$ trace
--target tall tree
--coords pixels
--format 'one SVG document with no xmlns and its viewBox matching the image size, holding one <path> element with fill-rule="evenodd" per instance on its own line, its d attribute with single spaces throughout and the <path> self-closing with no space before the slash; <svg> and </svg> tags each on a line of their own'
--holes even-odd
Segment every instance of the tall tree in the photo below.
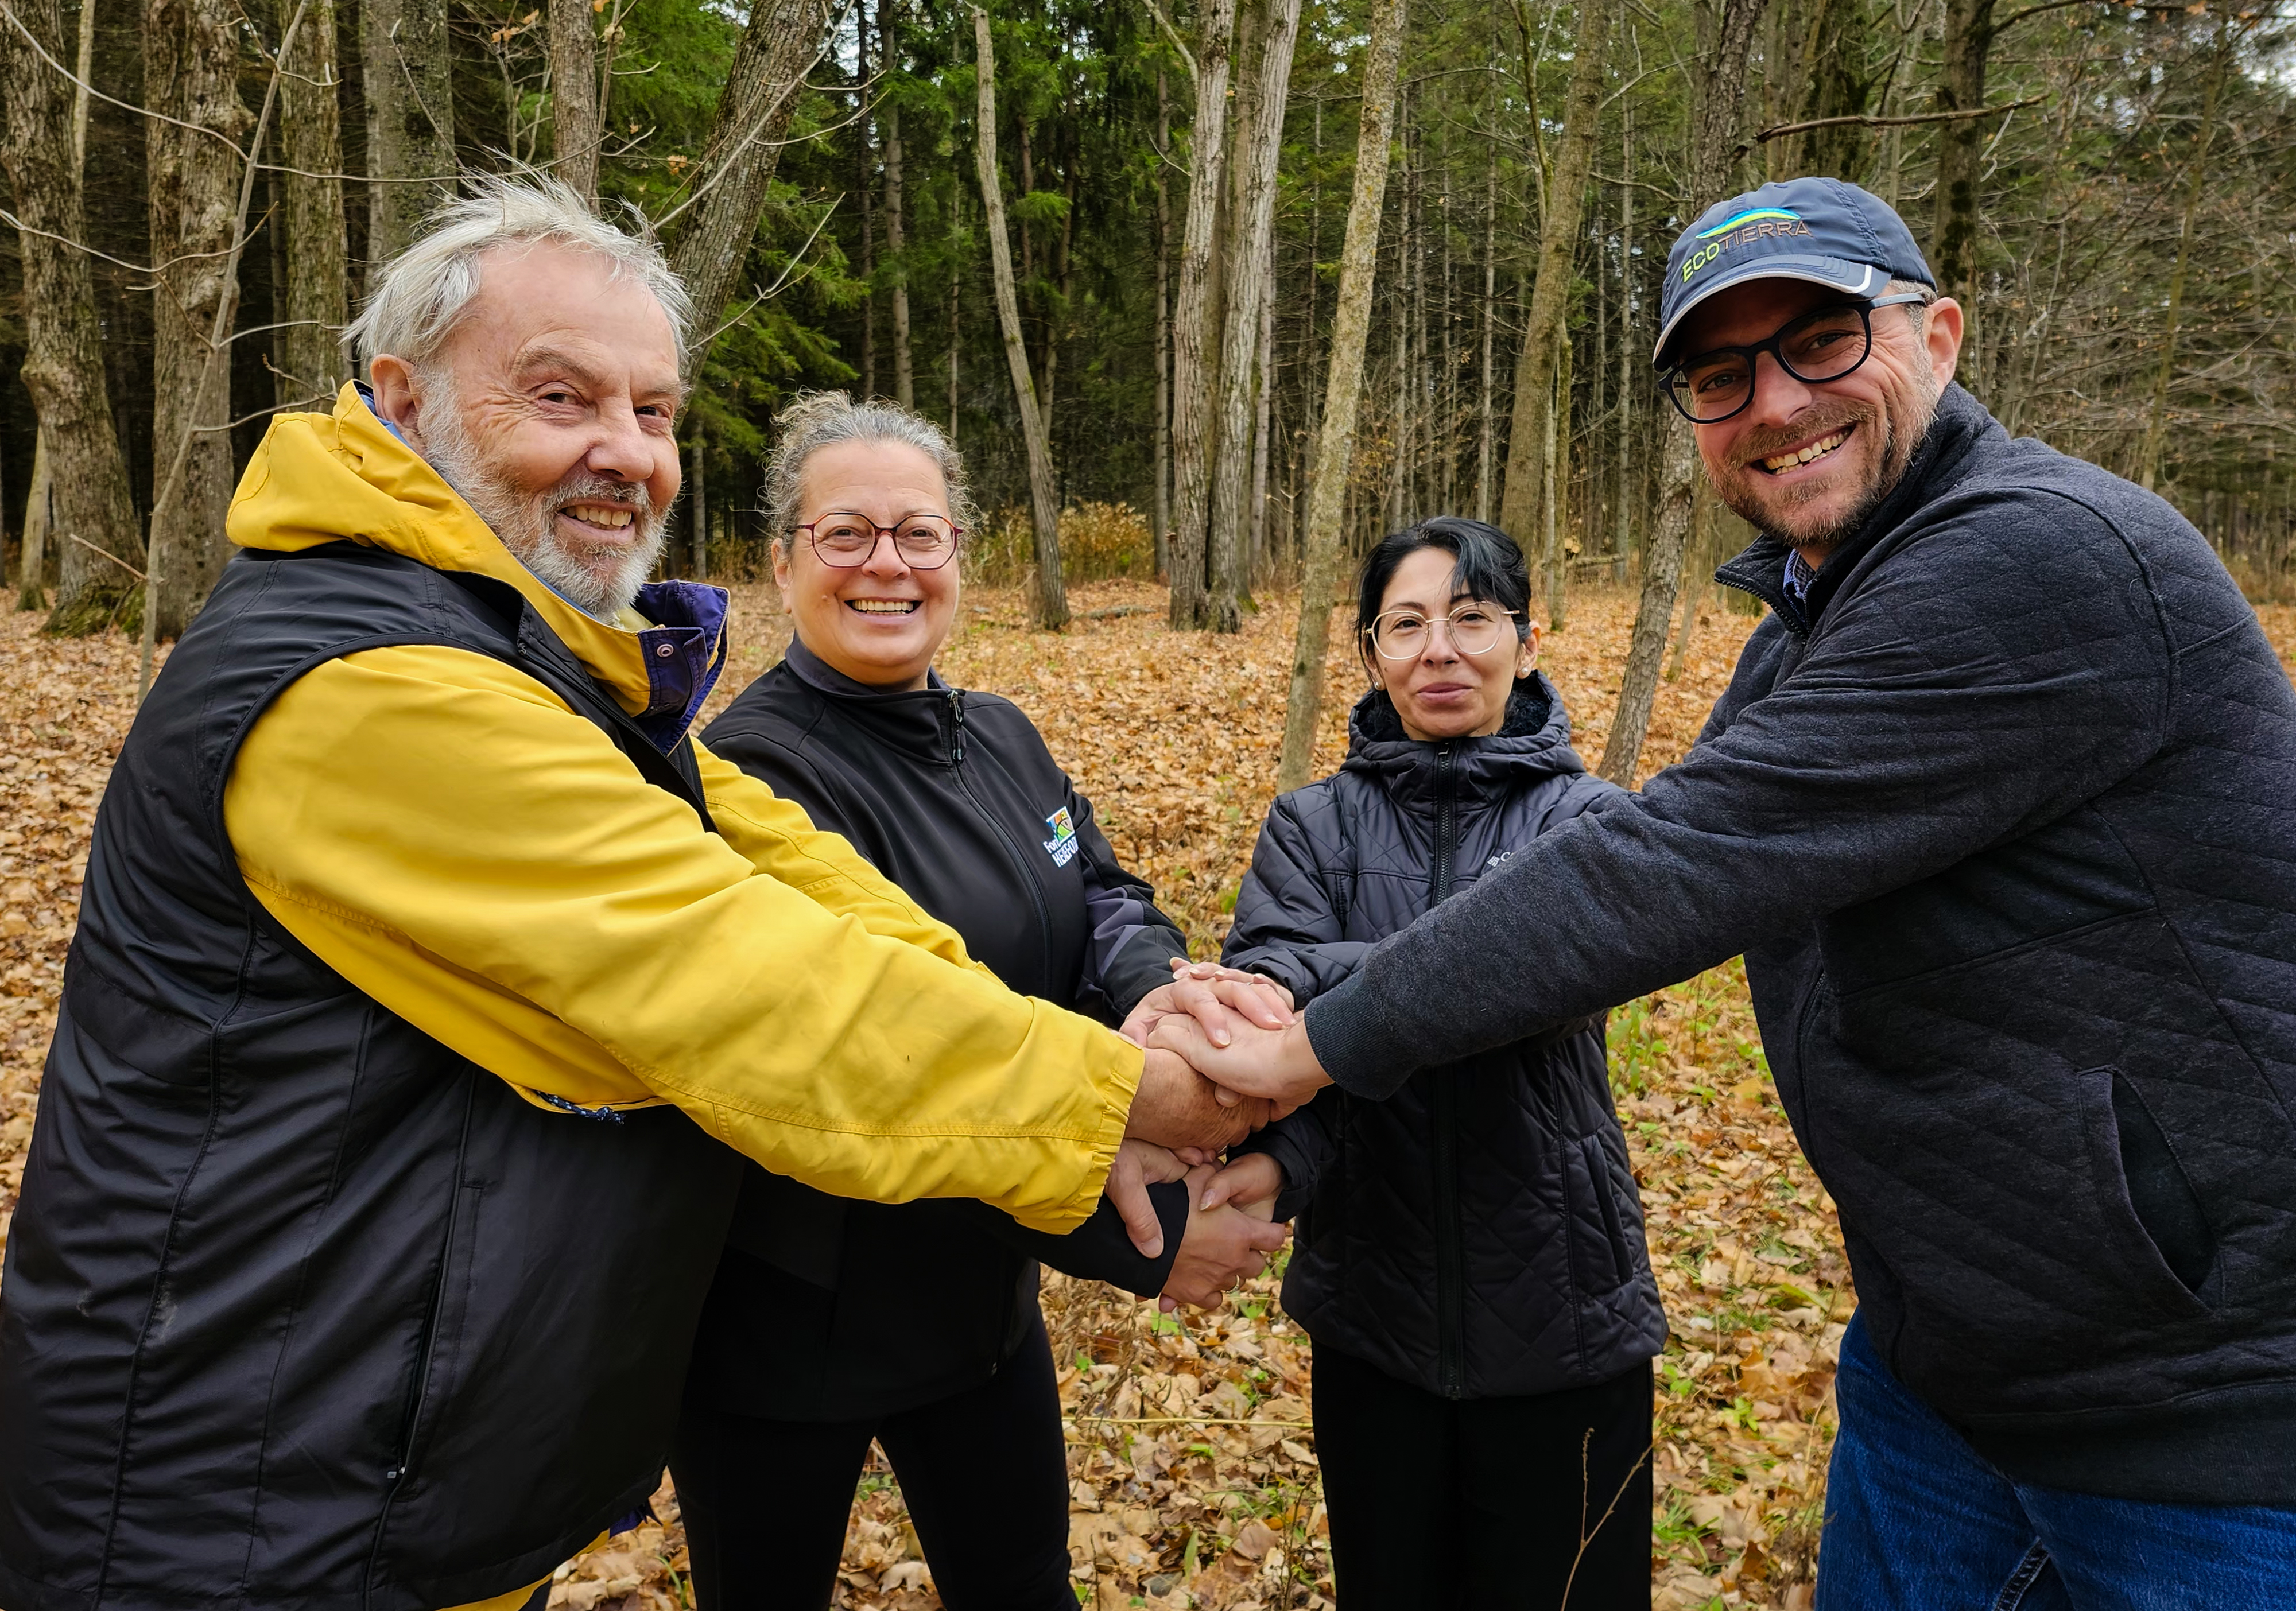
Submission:
<svg viewBox="0 0 2296 1611">
<path fill-rule="evenodd" d="M 451 42 L 447 0 L 360 0 L 362 83 L 365 101 L 369 221 L 368 256 L 370 264 L 386 263 L 412 242 L 423 218 L 443 194 L 451 193 L 455 169 Z"/>
<path fill-rule="evenodd" d="M 1304 528 L 1306 562 L 1277 783 L 1279 792 L 1298 789 L 1308 781 L 1322 707 L 1331 617 L 1346 555 L 1346 534 L 1341 518 L 1352 465 L 1354 434 L 1361 395 L 1382 207 L 1390 168 L 1406 0 L 1371 0 L 1360 79 L 1361 95 L 1354 185 L 1344 240 L 1321 424 L 1310 478 Z"/>
<path fill-rule="evenodd" d="M 1694 446 L 1688 427 L 1671 408 L 1661 426 L 1666 445 L 1658 519 L 1646 544 L 1642 587 L 1616 710 L 1598 771 L 1605 779 L 1630 787 L 1648 726 L 1680 582 L 1684 552 L 1691 521 Z M 1720 0 L 1711 54 L 1696 78 L 1700 92 L 1691 134 L 1685 212 L 1692 217 L 1729 192 L 1741 161 L 1748 59 L 1767 0 Z"/>
<path fill-rule="evenodd" d="M 2206 181 L 2210 150 L 2217 135 L 2221 94 L 2235 38 L 2233 18 L 2219 19 L 2179 229 L 2177 249 L 2164 308 L 2160 357 L 2148 405 L 2146 429 L 2139 460 L 2139 483 L 2152 491 L 2159 476 L 2168 420 L 2168 398 L 2174 370 L 2196 217 Z"/>
<path fill-rule="evenodd" d="M 997 305 L 1005 352 L 1022 424 L 1030 484 L 1036 562 L 1029 607 L 1033 626 L 1055 630 L 1067 625 L 1068 614 L 1060 556 L 1056 484 L 1021 324 L 997 164 L 994 48 L 987 11 L 976 6 L 973 11 L 976 48 L 977 110 L 976 157 Z"/>
<path fill-rule="evenodd" d="M 348 316 L 348 284 L 340 109 L 340 78 L 336 58 L 336 9 L 332 0 L 305 0 L 304 19 L 286 45 L 280 85 L 280 147 L 288 173 L 284 175 L 285 284 L 282 287 L 279 398 L 282 403 L 313 395 L 332 395 L 346 379 L 339 336 Z M 279 18 L 283 28 L 293 8 L 290 0 Z"/>
<path fill-rule="evenodd" d="M 237 91 L 239 11 L 229 0 L 145 0 L 144 40 L 146 93 L 159 116 L 145 119 L 149 236 L 158 272 L 152 277 L 153 362 L 152 461 L 170 463 L 186 438 L 193 438 L 180 493 L 151 538 L 170 556 L 155 630 L 162 636 L 176 635 L 195 612 L 230 553 L 224 524 L 235 479 L 229 435 L 220 429 L 228 416 L 228 391 L 201 398 L 218 309 L 236 298 L 234 240 L 242 169 L 233 146 L 251 120 Z"/>
<path fill-rule="evenodd" d="M 1558 373 L 1566 373 L 1567 319 L 1585 195 L 1599 133 L 1608 42 L 1617 0 L 1579 0 L 1570 77 L 1561 135 L 1545 182 L 1536 274 L 1517 370 L 1500 524 L 1529 553 L 1544 533 L 1550 498 L 1546 482 L 1554 454 Z M 1548 555 L 1550 615 L 1560 617 L 1560 555 Z"/>
<path fill-rule="evenodd" d="M 1228 90 L 1236 0 L 1205 0 L 1194 69 L 1196 103 L 1190 143 L 1188 203 L 1180 258 L 1172 337 L 1173 391 L 1171 432 L 1175 481 L 1170 544 L 1169 623 L 1177 629 L 1194 629 L 1211 624 L 1213 613 L 1207 569 L 1210 487 L 1210 465 L 1212 367 L 1218 355 L 1211 349 L 1213 290 L 1211 277 L 1226 162 Z"/>
<path fill-rule="evenodd" d="M 1169 205 L 1166 170 L 1169 147 L 1169 105 L 1168 80 L 1161 64 L 1156 73 L 1158 108 L 1155 137 L 1155 348 L 1154 356 L 1155 390 L 1152 430 L 1152 503 L 1154 571 L 1160 580 L 1169 576 L 1170 403 Z"/>
<path fill-rule="evenodd" d="M 86 632 L 102 628 L 130 590 L 137 546 L 136 521 L 110 400 L 99 314 L 89 259 L 75 244 L 86 237 L 81 168 L 73 153 L 72 87 L 40 54 L 61 61 L 62 31 L 57 0 L 13 0 L 13 26 L 0 25 L 0 66 L 10 89 L 5 98 L 6 141 L 0 150 L 20 229 L 26 357 L 20 373 L 34 403 L 50 462 L 61 584 L 50 630 Z"/>
<path fill-rule="evenodd" d="M 880 19 L 882 37 L 881 63 L 888 86 L 882 104 L 885 228 L 887 257 L 891 282 L 890 292 L 893 366 L 896 400 L 905 407 L 914 407 L 910 307 L 908 296 L 902 138 L 898 86 L 901 80 L 898 28 L 899 0 L 881 0 Z"/>
<path fill-rule="evenodd" d="M 1240 132 L 1244 184 L 1234 230 L 1236 245 L 1226 299 L 1220 350 L 1224 356 L 1219 411 L 1214 428 L 1218 446 L 1210 518 L 1211 588 L 1203 623 L 1220 632 L 1235 632 L 1240 626 L 1239 601 L 1249 593 L 1250 560 L 1249 493 L 1255 434 L 1255 379 L 1262 366 L 1252 360 L 1260 345 L 1263 307 L 1272 293 L 1272 243 L 1278 161 L 1302 0 L 1271 0 L 1260 44 L 1250 124 Z"/>
<path fill-rule="evenodd" d="M 718 101 L 709 137 L 687 197 L 659 222 L 680 222 L 669 258 L 688 288 L 704 328 L 688 361 L 693 372 L 699 372 L 711 345 L 709 338 L 741 276 L 795 102 L 808 72 L 823 53 L 827 0 L 756 0 Z"/>
<path fill-rule="evenodd" d="M 598 200 L 598 174 L 603 130 L 599 73 L 590 0 L 548 0 L 548 40 L 554 133 L 554 172 L 593 208 Z"/>
</svg>

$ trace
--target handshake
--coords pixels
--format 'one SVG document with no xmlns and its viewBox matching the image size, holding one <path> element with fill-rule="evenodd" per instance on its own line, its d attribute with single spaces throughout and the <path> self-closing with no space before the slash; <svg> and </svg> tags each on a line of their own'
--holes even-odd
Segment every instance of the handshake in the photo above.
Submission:
<svg viewBox="0 0 2296 1611">
<path fill-rule="evenodd" d="M 1187 1229 L 1160 1302 L 1168 1313 L 1182 1302 L 1204 1306 L 1260 1270 L 1288 1233 L 1272 1216 L 1283 1181 L 1282 1168 L 1267 1153 L 1249 1153 L 1222 1166 L 1220 1155 L 1272 1120 L 1286 1116 L 1329 1080 L 1316 1062 L 1288 989 L 1268 978 L 1175 957 L 1173 981 L 1144 997 L 1120 1030 L 1148 1054 L 1122 1144 L 1105 1190 L 1144 1255 L 1161 1254 L 1162 1231 L 1145 1187 L 1150 1183 L 1186 1180 L 1190 1195 Z"/>
</svg>

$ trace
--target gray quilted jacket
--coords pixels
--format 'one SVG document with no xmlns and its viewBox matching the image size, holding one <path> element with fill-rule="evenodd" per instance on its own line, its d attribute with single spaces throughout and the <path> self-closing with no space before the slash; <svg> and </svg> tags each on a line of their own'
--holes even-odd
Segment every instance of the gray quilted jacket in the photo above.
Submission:
<svg viewBox="0 0 2296 1611">
<path fill-rule="evenodd" d="M 1380 1101 L 1332 1090 L 1254 1140 L 1284 1166 L 1288 1186 L 1277 1211 L 1299 1221 L 1283 1302 L 1322 1348 L 1336 1348 L 1429 1391 L 1456 1398 L 1533 1394 L 1593 1384 L 1643 1363 L 1661 1348 L 1666 1327 L 1646 1254 L 1639 1202 L 1609 1089 L 1600 1014 L 1416 1075 Z M 1341 773 L 1276 799 L 1238 898 L 1225 961 L 1281 980 L 1303 1004 L 1341 982 L 1374 945 L 1615 789 L 1585 773 L 1553 686 L 1539 675 L 1518 687 L 1499 735 L 1437 743 L 1408 740 L 1385 693 L 1368 694 L 1351 716 L 1351 748 Z"/>
<path fill-rule="evenodd" d="M 1771 1067 L 1801 1144 L 1838 1203 L 1867 1329 L 1895 1373 L 2017 1480 L 2138 1500 L 2296 1506 L 2296 695 L 2257 619 L 2203 538 L 2159 497 L 2032 440 L 2013 440 L 1968 394 L 1953 387 L 1901 484 L 1821 569 L 1803 607 L 1782 591 L 1784 549 L 1766 538 L 1719 573 L 1771 604 L 1698 745 L 1636 795 L 1611 797 L 1374 954 L 1307 1012 L 1309 1038 L 1341 1085 L 1374 1095 L 1409 1073 L 1624 1001 L 1743 952 Z"/>
</svg>

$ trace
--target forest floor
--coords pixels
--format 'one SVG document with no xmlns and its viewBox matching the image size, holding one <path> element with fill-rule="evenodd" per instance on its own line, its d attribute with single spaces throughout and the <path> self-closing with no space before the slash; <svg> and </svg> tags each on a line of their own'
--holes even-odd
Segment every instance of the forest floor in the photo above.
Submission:
<svg viewBox="0 0 2296 1611">
<path fill-rule="evenodd" d="M 1739 969 L 1734 963 L 1621 1008 L 1610 1019 L 1612 1073 L 1673 1332 L 1659 1366 L 1652 1569 L 1660 1607 L 1808 1607 L 1830 1427 L 1833 1352 L 1854 1303 L 1830 1200 L 1810 1175 L 1778 1107 Z M 1218 1309 L 1168 1318 L 1101 1287 L 1048 1275 L 1043 1297 L 1059 1361 L 1070 1447 L 1072 1559 L 1080 1604 L 1095 1607 L 1309 1608 L 1335 1601 L 1315 1450 L 1309 1342 L 1283 1314 L 1275 1275 L 1245 1286 Z M 1062 635 L 1025 632 L 1013 592 L 972 589 L 940 667 L 954 683 L 1010 695 L 1037 721 L 1128 864 L 1152 880 L 1199 956 L 1215 955 L 1272 788 L 1286 691 L 1293 607 L 1275 600 L 1232 639 L 1165 632 L 1162 590 L 1135 582 L 1073 586 L 1074 626 Z M 0 1244 L 12 1217 L 94 811 L 133 712 L 136 648 L 120 634 L 68 643 L 36 637 L 32 616 L 0 617 Z M 553 1611 L 660 1611 L 691 1605 L 674 1492 L 665 1484 L 652 1523 L 562 1568 Z M 843 1607 L 919 1611 L 939 1605 L 890 1471 L 877 1460 L 861 1483 L 837 1594 Z M 1542 664 L 1562 690 L 1589 764 L 1600 754 L 1631 623 L 1632 596 L 1599 585 L 1574 593 L 1569 629 L 1548 636 Z M 1644 759 L 1647 773 L 1688 748 L 1754 621 L 1705 593 L 1679 680 L 1663 684 Z M 736 586 L 736 643 L 718 703 L 778 658 L 788 627 L 765 588 Z M 1360 672 L 1336 646 L 1317 773 L 1336 766 Z M 2296 607 L 2260 611 L 2284 662 L 2296 656 Z"/>
</svg>

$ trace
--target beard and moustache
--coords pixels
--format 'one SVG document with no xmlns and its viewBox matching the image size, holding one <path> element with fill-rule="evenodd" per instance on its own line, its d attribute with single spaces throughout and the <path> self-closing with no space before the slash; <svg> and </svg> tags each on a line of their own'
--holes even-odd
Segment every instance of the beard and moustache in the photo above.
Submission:
<svg viewBox="0 0 2296 1611">
<path fill-rule="evenodd" d="M 540 494 L 521 490 L 484 458 L 465 430 L 451 383 L 441 377 L 424 377 L 423 456 L 525 567 L 559 595 L 593 618 L 607 621 L 632 604 L 660 560 L 666 538 L 666 510 L 655 508 L 646 486 L 576 471 Z M 628 510 L 634 514 L 631 540 L 626 544 L 591 544 L 562 537 L 554 522 L 559 510 L 586 501 Z"/>
<path fill-rule="evenodd" d="M 1900 481 L 1934 419 L 1942 389 L 1925 364 L 1914 368 L 1906 385 L 1889 397 L 1886 421 L 1882 409 L 1824 397 L 1788 430 L 1753 430 L 1732 446 L 1738 463 L 1723 473 L 1708 465 L 1709 476 L 1720 500 L 1760 532 L 1791 546 L 1832 549 L 1856 535 Z M 1852 425 L 1860 432 L 1878 429 L 1883 433 L 1882 449 L 1873 478 L 1846 511 L 1820 526 L 1794 520 L 1795 511 L 1833 492 L 1825 485 L 1800 486 L 1764 493 L 1755 478 L 1766 473 L 1755 468 L 1762 459 Z"/>
</svg>

